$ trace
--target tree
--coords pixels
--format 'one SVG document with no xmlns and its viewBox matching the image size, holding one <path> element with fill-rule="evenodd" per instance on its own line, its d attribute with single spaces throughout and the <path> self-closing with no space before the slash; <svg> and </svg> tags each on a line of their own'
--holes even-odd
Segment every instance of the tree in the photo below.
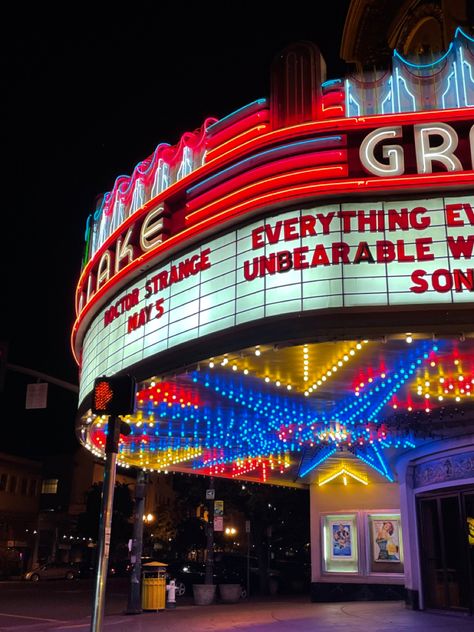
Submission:
<svg viewBox="0 0 474 632">
<path fill-rule="evenodd" d="M 133 514 L 133 501 L 128 484 L 124 483 L 116 483 L 114 496 L 111 541 L 111 547 L 112 551 L 116 551 L 121 545 L 126 545 L 131 536 L 132 528 L 130 520 Z M 101 481 L 93 484 L 87 493 L 86 502 L 86 512 L 79 515 L 78 524 L 78 531 L 81 536 L 97 540 L 99 527 L 102 489 L 103 485 Z"/>
<path fill-rule="evenodd" d="M 300 562 L 309 562 L 309 549 L 307 545 L 310 541 L 309 528 L 309 498 L 307 490 L 253 483 L 245 481 L 231 481 L 224 479 L 216 479 L 216 498 L 224 499 L 225 513 L 235 510 L 243 513 L 251 524 L 251 538 L 253 549 L 258 561 L 260 584 L 260 592 L 266 593 L 270 592 L 269 579 L 269 568 L 288 557 L 289 552 L 298 554 Z"/>
<path fill-rule="evenodd" d="M 175 541 L 177 531 L 176 514 L 176 510 L 174 506 L 157 505 L 154 510 L 154 517 L 152 523 L 144 525 L 143 546 L 144 554 L 152 555 L 159 549 L 161 556 L 167 556 L 172 547 L 171 543 Z"/>
<path fill-rule="evenodd" d="M 177 551 L 186 556 L 191 550 L 202 549 L 206 548 L 206 527 L 207 523 L 203 520 L 197 517 L 189 517 L 182 520 L 178 526 L 175 543 Z"/>
</svg>

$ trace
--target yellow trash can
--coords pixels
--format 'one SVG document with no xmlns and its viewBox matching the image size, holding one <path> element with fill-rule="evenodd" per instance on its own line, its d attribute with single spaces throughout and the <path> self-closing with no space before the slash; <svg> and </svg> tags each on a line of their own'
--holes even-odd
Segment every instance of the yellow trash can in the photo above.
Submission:
<svg viewBox="0 0 474 632">
<path fill-rule="evenodd" d="M 151 562 L 143 565 L 142 588 L 142 609 L 156 611 L 165 609 L 166 595 L 166 572 L 167 564 L 159 562 Z"/>
</svg>

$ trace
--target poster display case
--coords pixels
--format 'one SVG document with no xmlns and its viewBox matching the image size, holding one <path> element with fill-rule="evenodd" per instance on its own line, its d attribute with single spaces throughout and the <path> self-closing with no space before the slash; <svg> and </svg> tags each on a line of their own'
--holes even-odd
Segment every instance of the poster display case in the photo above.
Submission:
<svg viewBox="0 0 474 632">
<path fill-rule="evenodd" d="M 401 528 L 400 514 L 389 512 L 367 512 L 359 512 L 321 515 L 322 570 L 324 574 L 352 574 L 362 576 L 374 575 L 383 576 L 403 575 L 404 570 L 403 559 L 403 546 Z"/>
<path fill-rule="evenodd" d="M 357 573 L 359 569 L 357 514 L 336 514 L 334 515 L 327 515 L 323 517 L 322 531 L 323 539 L 323 571 L 331 573 Z"/>
<path fill-rule="evenodd" d="M 400 514 L 390 513 L 373 513 L 367 515 L 367 565 L 369 574 L 403 574 L 404 570 L 403 559 L 403 545 L 401 527 Z"/>
</svg>

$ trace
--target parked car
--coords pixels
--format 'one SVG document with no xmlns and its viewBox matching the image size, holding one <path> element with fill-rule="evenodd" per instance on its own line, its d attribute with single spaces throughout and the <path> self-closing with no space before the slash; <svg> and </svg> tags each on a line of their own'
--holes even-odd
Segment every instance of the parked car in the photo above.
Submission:
<svg viewBox="0 0 474 632">
<path fill-rule="evenodd" d="M 71 580 L 80 576 L 80 570 L 72 563 L 50 562 L 38 566 L 24 574 L 24 579 L 35 582 L 40 580 L 57 579 L 66 579 Z"/>
<path fill-rule="evenodd" d="M 123 576 L 128 576 L 131 568 L 130 560 L 116 560 L 114 561 L 109 561 L 108 568 L 108 577 Z M 93 578 L 96 576 L 97 571 L 96 562 L 84 560 L 82 561 L 73 563 L 79 577 L 84 579 Z"/>
</svg>

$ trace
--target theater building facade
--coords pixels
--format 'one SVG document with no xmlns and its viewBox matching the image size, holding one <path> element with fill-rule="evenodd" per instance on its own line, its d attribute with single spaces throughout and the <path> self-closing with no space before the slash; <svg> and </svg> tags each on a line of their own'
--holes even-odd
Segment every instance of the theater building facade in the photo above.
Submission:
<svg viewBox="0 0 474 632">
<path fill-rule="evenodd" d="M 312 596 L 314 601 L 405 598 L 414 607 L 473 611 L 474 599 L 474 164 L 474 40 L 459 28 L 448 50 L 429 62 L 393 54 L 391 69 L 329 80 L 317 45 L 300 42 L 282 52 L 272 67 L 271 93 L 218 120 L 212 117 L 173 146 L 161 144 L 126 177 L 119 177 L 88 220 L 83 266 L 77 289 L 72 347 L 80 368 L 80 399 L 77 432 L 84 446 L 96 455 L 104 455 L 106 421 L 90 412 L 94 378 L 129 373 L 139 381 L 135 413 L 124 418 L 132 432 L 119 440 L 119 466 L 182 472 L 308 488 L 311 507 Z"/>
</svg>

